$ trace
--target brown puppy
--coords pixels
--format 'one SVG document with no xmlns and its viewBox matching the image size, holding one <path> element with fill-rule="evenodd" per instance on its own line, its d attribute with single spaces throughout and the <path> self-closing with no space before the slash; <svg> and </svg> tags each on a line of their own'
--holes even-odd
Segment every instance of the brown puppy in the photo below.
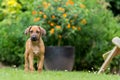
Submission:
<svg viewBox="0 0 120 80">
<path fill-rule="evenodd" d="M 24 57 L 25 55 L 25 63 L 24 68 L 25 66 L 25 71 L 28 71 L 30 68 L 30 71 L 34 71 L 34 57 L 37 57 L 39 59 L 37 64 L 38 70 L 40 73 L 42 71 L 44 59 L 44 54 L 45 50 L 44 43 L 41 37 L 41 36 L 46 34 L 46 32 L 42 27 L 36 26 L 32 26 L 28 27 L 25 31 L 26 36 L 29 32 L 30 36 L 30 37 L 26 42 L 25 53 Z"/>
</svg>

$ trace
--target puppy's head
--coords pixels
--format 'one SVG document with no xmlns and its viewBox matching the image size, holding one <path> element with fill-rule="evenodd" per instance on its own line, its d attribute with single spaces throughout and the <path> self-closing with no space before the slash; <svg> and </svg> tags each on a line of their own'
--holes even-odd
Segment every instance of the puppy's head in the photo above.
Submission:
<svg viewBox="0 0 120 80">
<path fill-rule="evenodd" d="M 30 34 L 30 38 L 32 41 L 36 41 L 40 39 L 41 36 L 46 34 L 45 28 L 44 30 L 42 27 L 36 26 L 32 26 L 28 27 L 25 31 L 26 36 L 28 34 Z"/>
</svg>

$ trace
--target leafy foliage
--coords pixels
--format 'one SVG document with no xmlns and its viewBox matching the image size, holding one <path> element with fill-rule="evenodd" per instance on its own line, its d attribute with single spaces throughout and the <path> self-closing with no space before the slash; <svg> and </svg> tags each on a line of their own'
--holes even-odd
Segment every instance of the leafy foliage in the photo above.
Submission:
<svg viewBox="0 0 120 80">
<path fill-rule="evenodd" d="M 18 66 L 18 65 L 23 64 L 24 58 L 23 59 L 24 50 L 24 46 L 26 38 L 25 39 L 24 33 L 24 29 L 30 24 L 26 21 L 28 21 L 30 18 L 30 16 L 28 16 L 29 13 L 24 13 L 23 15 L 22 13 L 20 17 L 22 17 L 18 19 L 18 21 L 12 19 L 13 22 L 4 22 L 4 21 L 1 23 L 0 30 L 1 28 L 0 33 L 1 36 L 0 41 L 0 46 L 1 44 L 0 49 L 0 61 L 4 62 L 4 63 L 13 65 L 14 64 Z M 29 24 L 26 24 L 26 22 L 27 22 Z M 27 18 L 26 16 L 27 15 Z"/>
<path fill-rule="evenodd" d="M 15 0 L 4 0 L 2 3 L 1 8 L 1 12 L 2 14 L 0 16 L 1 20 L 0 25 L 0 36 L 1 34 L 0 43 L 0 61 L 5 62 L 3 63 L 11 65 L 15 65 L 20 66 L 18 65 L 23 64 L 24 58 L 23 59 L 24 47 L 24 43 L 26 38 L 25 37 L 23 33 L 24 33 L 24 29 L 32 23 L 30 17 L 31 19 L 31 13 L 28 11 L 24 12 L 21 10 L 22 6 L 20 7 L 21 4 L 19 3 Z M 6 4 L 9 3 L 9 5 L 3 5 Z M 16 6 L 13 5 L 17 4 L 16 5 Z M 3 7 L 4 6 L 6 7 Z M 17 8 L 19 9 L 16 9 Z"/>
</svg>

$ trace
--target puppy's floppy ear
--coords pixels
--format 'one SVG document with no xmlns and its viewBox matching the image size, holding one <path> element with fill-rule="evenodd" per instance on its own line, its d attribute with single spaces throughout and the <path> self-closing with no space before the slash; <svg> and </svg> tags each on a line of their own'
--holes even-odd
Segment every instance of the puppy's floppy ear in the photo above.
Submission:
<svg viewBox="0 0 120 80">
<path fill-rule="evenodd" d="M 46 35 L 46 30 L 44 28 L 40 27 L 39 28 L 42 36 Z"/>
<path fill-rule="evenodd" d="M 29 26 L 29 27 L 25 29 L 24 34 L 28 35 L 28 33 L 29 33 L 32 26 Z"/>
</svg>

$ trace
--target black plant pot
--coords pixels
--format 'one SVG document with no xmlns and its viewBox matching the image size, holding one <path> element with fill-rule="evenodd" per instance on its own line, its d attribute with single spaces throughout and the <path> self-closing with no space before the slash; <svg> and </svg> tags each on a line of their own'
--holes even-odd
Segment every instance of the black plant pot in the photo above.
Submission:
<svg viewBox="0 0 120 80">
<path fill-rule="evenodd" d="M 46 47 L 45 52 L 45 57 L 44 66 L 46 70 L 66 70 L 71 71 L 73 67 L 74 63 L 74 58 L 75 56 L 74 51 L 75 53 L 75 48 L 70 46 L 59 47 L 57 46 L 48 46 L 50 47 Z"/>
</svg>

